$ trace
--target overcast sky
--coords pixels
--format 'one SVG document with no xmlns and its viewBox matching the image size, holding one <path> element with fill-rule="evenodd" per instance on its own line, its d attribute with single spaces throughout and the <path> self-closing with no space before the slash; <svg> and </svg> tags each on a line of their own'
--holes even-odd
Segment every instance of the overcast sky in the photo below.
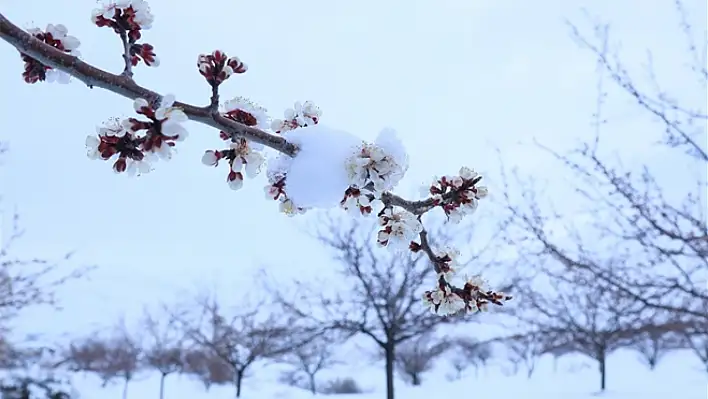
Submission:
<svg viewBox="0 0 708 399">
<path fill-rule="evenodd" d="M 499 0 L 274 1 L 202 0 L 198 2 L 150 0 L 156 20 L 143 39 L 154 46 L 162 64 L 158 69 L 136 68 L 136 81 L 158 92 L 175 94 L 178 100 L 202 105 L 208 101 L 209 88 L 194 66 L 198 54 L 220 49 L 247 62 L 249 71 L 226 82 L 223 96 L 244 95 L 267 107 L 276 118 L 296 100 L 313 100 L 323 109 L 322 123 L 372 139 L 384 125 L 397 129 L 408 148 L 412 165 L 403 188 L 409 191 L 435 174 L 455 173 L 463 164 L 487 172 L 493 185 L 498 168 L 494 146 L 501 147 L 505 161 L 541 178 L 554 178 L 553 165 L 532 148 L 518 145 L 534 138 L 561 149 L 592 133 L 590 124 L 595 102 L 597 78 L 593 56 L 572 41 L 565 19 L 576 22 L 589 36 L 593 31 L 581 9 L 612 23 L 611 37 L 622 42 L 620 53 L 627 67 L 641 79 L 648 49 L 652 50 L 660 82 L 696 104 L 704 100 L 681 64 L 685 58 L 685 45 L 671 1 Z M 142 304 L 171 299 L 177 290 L 215 282 L 232 293 L 250 287 L 252 270 L 267 264 L 278 273 L 306 275 L 331 267 L 324 252 L 301 232 L 306 219 L 290 219 L 279 213 L 275 202 L 263 200 L 264 178 L 246 182 L 244 191 L 234 192 L 226 186 L 224 168 L 210 169 L 199 164 L 203 150 L 220 147 L 218 132 L 197 124 L 188 124 L 191 135 L 171 162 L 157 164 L 154 173 L 134 179 L 112 173 L 110 163 L 87 160 L 83 141 L 105 118 L 131 115 L 131 101 L 101 90 L 90 90 L 76 81 L 66 87 L 54 84 L 27 85 L 21 80 L 22 63 L 15 49 L 0 42 L 0 139 L 11 144 L 1 170 L 4 215 L 16 207 L 27 235 L 14 248 L 16 254 L 52 258 L 75 249 L 75 264 L 97 264 L 89 281 L 71 286 L 62 296 L 67 312 L 54 316 L 55 326 L 29 320 L 26 328 L 48 331 L 78 330 L 90 324 L 110 322 L 120 312 L 136 312 Z M 22 27 L 62 23 L 83 42 L 80 48 L 84 60 L 113 71 L 121 71 L 119 38 L 108 29 L 94 27 L 89 20 L 94 0 L 0 0 L 1 12 Z M 605 115 L 613 122 L 605 132 L 611 148 L 618 148 L 630 160 L 644 160 L 655 138 L 625 96 L 610 101 Z M 686 1 L 697 35 L 705 30 L 706 2 Z"/>
</svg>

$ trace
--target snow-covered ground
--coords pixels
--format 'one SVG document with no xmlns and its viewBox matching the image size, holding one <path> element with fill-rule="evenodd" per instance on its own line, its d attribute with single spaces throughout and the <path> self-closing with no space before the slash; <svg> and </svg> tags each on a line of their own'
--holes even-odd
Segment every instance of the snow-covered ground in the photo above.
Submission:
<svg viewBox="0 0 708 399">
<path fill-rule="evenodd" d="M 539 362 L 531 379 L 526 378 L 524 369 L 514 376 L 505 376 L 501 365 L 492 365 L 476 374 L 470 369 L 461 380 L 451 382 L 445 377 L 448 372 L 442 360 L 439 368 L 426 375 L 422 387 L 411 387 L 397 380 L 396 397 L 400 399 L 467 398 L 522 399 L 585 399 L 597 397 L 612 399 L 704 399 L 708 396 L 708 377 L 689 353 L 672 353 L 652 372 L 637 361 L 633 353 L 617 353 L 609 359 L 608 365 L 607 392 L 598 395 L 599 377 L 594 364 L 582 358 L 568 357 L 559 360 L 554 371 L 553 359 L 546 358 Z M 241 398 L 249 399 L 307 399 L 313 397 L 308 392 L 276 383 L 265 369 L 245 381 Z M 232 386 L 214 387 L 206 392 L 201 384 L 185 377 L 170 376 L 166 385 L 166 399 L 234 399 L 234 390 Z M 341 399 L 378 399 L 385 398 L 382 369 L 373 368 L 352 370 L 351 376 L 360 381 L 368 393 L 356 395 L 334 395 Z M 82 398 L 120 399 L 122 395 L 122 385 L 115 385 L 102 388 L 98 382 L 89 377 L 80 377 L 75 382 Z M 158 399 L 159 381 L 157 377 L 147 377 L 130 384 L 128 399 Z"/>
</svg>

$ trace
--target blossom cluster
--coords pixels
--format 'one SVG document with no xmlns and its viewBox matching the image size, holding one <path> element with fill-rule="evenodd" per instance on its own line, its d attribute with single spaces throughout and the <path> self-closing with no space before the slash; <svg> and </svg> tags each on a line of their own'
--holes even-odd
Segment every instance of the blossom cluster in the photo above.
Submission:
<svg viewBox="0 0 708 399">
<path fill-rule="evenodd" d="M 379 224 L 383 228 L 377 232 L 377 241 L 380 245 L 389 247 L 397 250 L 409 248 L 411 242 L 415 240 L 423 230 L 423 226 L 419 219 L 413 214 L 403 209 L 397 209 L 395 210 L 391 207 L 385 207 L 378 215 Z"/>
<path fill-rule="evenodd" d="M 212 87 L 218 86 L 232 75 L 245 73 L 247 70 L 247 65 L 242 62 L 238 57 L 228 57 L 224 51 L 216 50 L 209 54 L 199 54 L 197 64 L 200 73 Z"/>
<path fill-rule="evenodd" d="M 296 102 L 293 108 L 286 109 L 284 113 L 284 119 L 274 119 L 271 124 L 271 130 L 278 134 L 298 128 L 310 126 L 317 124 L 321 115 L 321 110 L 311 101 L 304 102 L 306 103 Z"/>
<path fill-rule="evenodd" d="M 111 119 L 102 126 L 97 128 L 97 134 L 86 137 L 87 155 L 90 159 L 115 160 L 112 169 L 117 173 L 127 172 L 132 175 L 150 172 L 152 163 L 159 159 L 168 160 L 172 158 L 174 144 L 187 138 L 188 132 L 181 124 L 189 119 L 186 114 L 179 108 L 174 106 L 174 96 L 166 95 L 161 99 L 159 107 L 155 108 L 146 100 L 141 98 L 134 100 L 134 109 L 138 114 L 143 115 L 146 119 L 129 118 L 121 120 L 117 119 Z"/>
<path fill-rule="evenodd" d="M 484 186 L 478 186 L 477 184 L 482 178 L 480 174 L 469 168 L 463 166 L 457 176 L 445 176 L 441 178 L 434 178 L 432 184 L 423 186 L 420 193 L 424 196 L 432 196 L 435 206 L 440 206 L 444 211 L 450 221 L 454 223 L 458 223 L 466 216 L 474 213 L 478 206 L 478 201 L 488 195 L 488 189 Z"/>
<path fill-rule="evenodd" d="M 265 161 L 265 157 L 257 150 L 262 150 L 262 145 L 251 142 L 243 138 L 236 138 L 230 145 L 230 149 L 220 150 L 207 150 L 202 157 L 202 163 L 208 166 L 218 166 L 220 160 L 226 160 L 229 166 L 229 170 L 226 181 L 231 189 L 237 190 L 243 187 L 244 176 L 243 171 L 250 178 L 256 177 L 260 172 Z"/>
<path fill-rule="evenodd" d="M 151 28 L 154 18 L 148 4 L 145 0 L 113 0 L 103 4 L 101 8 L 93 9 L 92 16 L 92 22 L 99 27 L 111 27 L 124 41 L 125 39 L 130 63 L 135 67 L 141 60 L 148 66 L 159 66 L 159 60 L 154 51 L 154 47 L 147 43 L 140 44 L 136 42 L 141 39 L 141 31 L 146 30 Z"/>
<path fill-rule="evenodd" d="M 37 39 L 59 50 L 70 54 L 76 56 L 80 55 L 77 49 L 80 45 L 80 41 L 76 37 L 68 35 L 68 30 L 64 25 L 58 24 L 57 25 L 49 24 L 44 32 L 37 28 L 29 29 L 27 32 Z M 37 60 L 25 54 L 20 54 L 25 66 L 22 75 L 25 82 L 31 84 L 41 81 L 56 82 L 65 84 L 70 82 L 70 75 L 64 72 L 41 63 Z"/>
<path fill-rule="evenodd" d="M 233 137 L 229 133 L 221 131 L 220 136 L 223 141 L 231 141 L 228 149 L 216 150 L 206 150 L 201 160 L 204 165 L 216 167 L 220 161 L 225 159 L 230 167 L 226 180 L 231 189 L 237 190 L 243 187 L 244 174 L 250 178 L 254 178 L 260 173 L 266 157 L 262 154 L 263 145 L 249 141 L 241 137 Z M 222 104 L 220 112 L 223 116 L 247 126 L 265 126 L 268 122 L 267 110 L 243 97 L 236 97 Z"/>
<path fill-rule="evenodd" d="M 459 256 L 459 251 L 450 248 L 440 251 L 433 251 L 435 267 L 437 272 L 437 283 L 435 289 L 423 292 L 422 301 L 432 312 L 442 316 L 453 315 L 461 312 L 468 313 L 475 313 L 479 311 L 487 311 L 489 303 L 500 305 L 513 298 L 502 292 L 496 292 L 487 288 L 487 282 L 477 275 L 466 279 L 464 285 L 460 288 L 452 284 L 452 280 L 457 272 L 457 260 Z M 411 243 L 411 249 L 416 252 L 422 249 L 419 243 Z"/>
</svg>

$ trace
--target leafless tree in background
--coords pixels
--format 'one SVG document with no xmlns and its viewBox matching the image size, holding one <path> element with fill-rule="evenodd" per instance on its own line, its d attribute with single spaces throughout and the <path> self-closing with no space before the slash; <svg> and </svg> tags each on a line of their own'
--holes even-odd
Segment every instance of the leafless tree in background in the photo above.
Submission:
<svg viewBox="0 0 708 399">
<path fill-rule="evenodd" d="M 294 367 L 283 374 L 282 379 L 292 386 L 297 386 L 304 385 L 314 395 L 318 393 L 318 388 L 316 377 L 318 373 L 335 365 L 341 363 L 335 359 L 334 350 L 338 340 L 333 334 L 329 334 L 320 336 L 284 355 L 279 360 Z M 304 384 L 302 380 L 303 376 L 305 380 Z"/>
<path fill-rule="evenodd" d="M 433 337 L 432 334 L 425 334 L 405 342 L 398 347 L 395 354 L 395 366 L 399 374 L 408 382 L 414 386 L 419 386 L 422 382 L 422 374 L 432 369 L 436 360 L 445 354 L 451 347 L 450 342 L 440 340 Z"/>
<path fill-rule="evenodd" d="M 451 349 L 452 355 L 450 358 L 450 364 L 454 370 L 454 375 L 449 376 L 449 380 L 457 380 L 461 378 L 464 371 L 471 366 L 475 368 L 475 375 L 478 375 L 478 371 L 480 367 L 486 367 L 488 361 L 492 358 L 493 354 L 492 346 L 490 342 L 483 342 L 470 337 L 460 337 L 453 340 Z"/>
<path fill-rule="evenodd" d="M 673 351 L 685 348 L 685 343 L 682 339 L 684 329 L 683 326 L 665 323 L 653 323 L 649 322 L 641 326 L 640 331 L 633 339 L 630 348 L 638 353 L 640 359 L 649 369 L 654 370 L 659 363 L 665 356 Z"/>
<path fill-rule="evenodd" d="M 142 359 L 143 353 L 140 339 L 130 331 L 122 321 L 112 329 L 110 334 L 95 333 L 85 338 L 77 340 L 69 346 L 61 363 L 73 371 L 93 373 L 103 380 L 104 385 L 116 380 L 123 380 L 123 399 L 127 399 L 129 384 L 142 369 Z"/>
<path fill-rule="evenodd" d="M 426 288 L 426 282 L 433 278 L 435 271 L 430 267 L 428 258 L 411 253 L 404 253 L 396 256 L 379 249 L 369 238 L 374 227 L 370 224 L 327 218 L 319 222 L 320 229 L 316 235 L 319 241 L 334 252 L 334 258 L 340 266 L 347 290 L 335 293 L 325 292 L 322 288 L 326 282 L 314 287 L 298 284 L 300 290 L 294 299 L 280 292 L 274 292 L 286 309 L 298 317 L 327 329 L 336 330 L 350 336 L 360 335 L 370 338 L 384 352 L 388 399 L 394 399 L 394 374 L 395 354 L 397 346 L 409 340 L 434 331 L 439 325 L 463 320 L 457 316 L 441 317 L 420 306 L 421 295 Z"/>
<path fill-rule="evenodd" d="M 237 398 L 241 395 L 242 383 L 247 371 L 257 361 L 275 358 L 291 351 L 308 340 L 306 331 L 298 329 L 299 323 L 282 315 L 269 314 L 266 308 L 259 305 L 249 307 L 246 301 L 235 302 L 241 305 L 231 312 L 213 293 L 198 296 L 195 302 L 196 306 L 181 313 L 174 313 L 173 318 L 183 331 L 188 340 L 194 344 L 193 348 L 204 355 L 210 361 L 205 364 L 214 364 L 212 354 L 231 367 Z"/>
<path fill-rule="evenodd" d="M 598 362 L 600 377 L 600 389 L 604 391 L 606 387 L 607 358 L 614 350 L 631 346 L 636 336 L 645 327 L 645 323 L 656 311 L 647 309 L 645 305 L 631 298 L 621 295 L 594 280 L 592 274 L 578 270 L 565 271 L 562 279 L 554 276 L 542 281 L 550 286 L 544 290 L 530 284 L 519 288 L 524 298 L 518 317 L 535 332 L 534 337 L 541 346 L 539 354 L 551 353 L 556 347 L 567 353 L 571 351 L 585 355 Z"/>
<path fill-rule="evenodd" d="M 233 367 L 209 349 L 193 348 L 185 351 L 182 373 L 194 376 L 204 384 L 205 389 L 209 390 L 212 385 L 220 385 L 233 384 L 236 380 L 236 375 Z"/>
<path fill-rule="evenodd" d="M 184 362 L 185 346 L 183 332 L 179 330 L 176 321 L 166 315 L 159 316 L 146 310 L 140 323 L 146 334 L 146 342 L 144 346 L 143 362 L 146 367 L 156 369 L 160 374 L 160 399 L 164 399 L 165 383 L 166 376 L 183 371 Z"/>
<path fill-rule="evenodd" d="M 705 94 L 708 75 L 706 68 L 706 38 L 695 34 L 688 20 L 689 14 L 680 0 L 675 0 L 677 23 L 686 39 L 688 65 L 685 76 L 693 79 L 695 93 L 669 93 L 662 90 L 649 61 L 648 70 L 650 77 L 645 84 L 638 83 L 629 73 L 617 54 L 611 51 L 609 25 L 594 23 L 593 36 L 587 35 L 579 28 L 571 26 L 573 39 L 595 55 L 600 69 L 597 108 L 594 112 L 595 136 L 570 153 L 560 153 L 540 145 L 574 176 L 575 202 L 587 204 L 587 214 L 594 216 L 575 224 L 578 215 L 563 216 L 542 207 L 538 193 L 525 178 L 517 178 L 514 187 L 521 187 L 522 201 L 516 201 L 509 196 L 507 206 L 511 219 L 509 235 L 519 251 L 537 259 L 552 259 L 571 269 L 579 269 L 589 273 L 609 290 L 655 309 L 693 319 L 698 323 L 708 324 L 708 314 L 701 307 L 708 298 L 705 282 L 708 275 L 708 230 L 705 213 L 706 171 L 708 164 L 705 131 L 708 118 Z M 620 149 L 620 154 L 608 154 L 601 130 L 613 121 L 604 117 L 603 108 L 607 99 L 607 84 L 634 102 L 641 114 L 655 123 L 659 149 L 664 148 L 666 153 L 682 156 L 688 167 L 682 177 L 691 177 L 692 170 L 698 174 L 695 184 L 669 184 L 657 174 L 667 166 L 663 163 L 647 163 L 641 167 L 631 169 L 622 163 L 623 154 L 630 155 L 631 148 Z M 564 220 L 566 235 L 553 234 L 550 224 L 554 220 Z M 597 251 L 586 244 L 600 236 L 607 248 L 603 251 Z M 615 260 L 611 268 L 607 267 L 606 255 L 611 252 Z"/>
</svg>

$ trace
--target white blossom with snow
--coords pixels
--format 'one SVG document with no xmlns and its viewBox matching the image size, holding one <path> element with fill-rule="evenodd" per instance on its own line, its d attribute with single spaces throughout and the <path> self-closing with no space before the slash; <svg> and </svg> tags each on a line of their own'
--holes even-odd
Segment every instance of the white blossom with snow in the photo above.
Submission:
<svg viewBox="0 0 708 399">
<path fill-rule="evenodd" d="M 377 195 L 384 191 L 391 191 L 403 177 L 408 168 L 408 158 L 404 147 L 393 129 L 382 129 L 374 144 L 362 143 L 353 154 L 348 157 L 345 162 L 349 183 L 352 187 L 363 188 L 371 183 L 374 189 L 373 193 Z"/>
<path fill-rule="evenodd" d="M 270 163 L 268 168 L 269 174 L 287 174 L 287 197 L 300 208 L 331 208 L 339 206 L 341 200 L 349 184 L 347 174 L 343 162 L 361 142 L 359 138 L 348 132 L 327 127 L 320 124 L 287 131 L 282 136 L 299 148 L 298 156 L 292 157 L 281 154 L 275 161 Z"/>
<path fill-rule="evenodd" d="M 296 102 L 293 108 L 287 109 L 284 113 L 284 119 L 274 119 L 271 124 L 271 129 L 277 133 L 281 133 L 293 130 L 300 127 L 309 127 L 317 124 L 322 113 L 320 109 L 311 101 L 306 101 L 304 104 L 300 102 Z"/>
<path fill-rule="evenodd" d="M 247 113 L 251 115 L 255 118 L 257 123 L 255 127 L 262 129 L 267 129 L 270 125 L 270 118 L 267 113 L 267 109 L 259 105 L 244 97 L 239 96 L 225 102 L 222 107 L 222 112 L 227 113 L 239 110 Z M 231 69 L 228 65 L 227 68 Z"/>
</svg>

